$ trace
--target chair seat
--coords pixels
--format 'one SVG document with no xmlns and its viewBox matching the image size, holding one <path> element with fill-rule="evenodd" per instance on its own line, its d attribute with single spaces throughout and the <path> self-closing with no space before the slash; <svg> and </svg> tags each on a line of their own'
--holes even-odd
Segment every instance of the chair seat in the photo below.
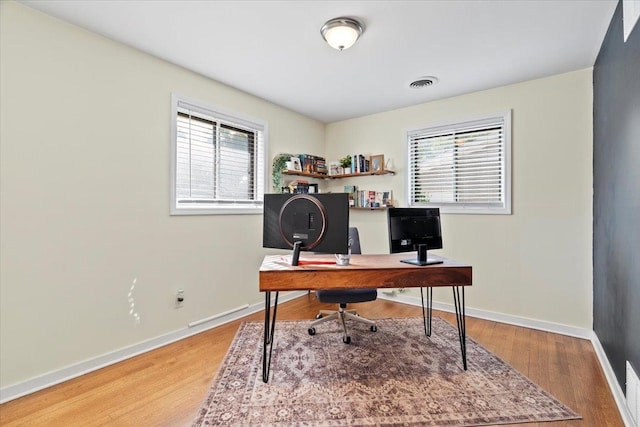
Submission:
<svg viewBox="0 0 640 427">
<path fill-rule="evenodd" d="M 344 344 L 351 344 L 351 339 L 347 330 L 346 319 L 360 323 L 367 324 L 372 332 L 376 332 L 377 328 L 374 321 L 359 316 L 352 310 L 346 310 L 348 304 L 372 301 L 377 299 L 377 290 L 374 288 L 360 288 L 358 289 L 338 289 L 316 290 L 316 298 L 323 303 L 330 303 L 339 304 L 339 311 L 333 312 L 329 312 L 322 310 L 311 325 L 308 330 L 309 335 L 315 335 L 316 331 L 315 327 L 323 323 L 336 319 L 340 320 L 344 331 L 343 340 Z M 349 227 L 349 237 L 352 254 L 361 254 L 358 230 L 354 227 Z"/>
<path fill-rule="evenodd" d="M 377 289 L 337 289 L 335 290 L 320 290 L 316 291 L 316 296 L 319 301 L 323 303 L 333 303 L 344 304 L 373 301 L 377 299 Z"/>
</svg>

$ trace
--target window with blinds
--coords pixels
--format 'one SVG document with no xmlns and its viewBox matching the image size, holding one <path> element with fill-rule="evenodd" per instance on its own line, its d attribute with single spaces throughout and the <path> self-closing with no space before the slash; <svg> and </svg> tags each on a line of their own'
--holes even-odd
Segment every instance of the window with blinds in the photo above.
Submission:
<svg viewBox="0 0 640 427">
<path fill-rule="evenodd" d="M 510 111 L 505 113 L 462 122 L 446 124 L 407 131 L 409 171 L 409 206 L 436 206 L 446 213 L 490 213 L 511 214 L 510 197 L 510 128 L 511 116 Z"/>
<path fill-rule="evenodd" d="M 174 95 L 172 99 L 173 114 L 172 161 L 172 214 L 257 213 L 261 213 L 264 190 L 265 168 L 266 124 L 258 120 L 243 118 L 193 101 L 180 98 Z"/>
</svg>

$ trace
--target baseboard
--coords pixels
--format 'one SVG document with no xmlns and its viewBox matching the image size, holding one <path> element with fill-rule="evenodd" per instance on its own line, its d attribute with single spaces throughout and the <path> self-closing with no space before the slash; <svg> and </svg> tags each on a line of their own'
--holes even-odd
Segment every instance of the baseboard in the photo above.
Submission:
<svg viewBox="0 0 640 427">
<path fill-rule="evenodd" d="M 626 427 L 636 427 L 630 412 L 627 406 L 626 399 L 622 388 L 618 382 L 614 372 L 596 333 L 591 330 L 591 340 L 597 356 L 617 405 L 621 416 Z"/>
<path fill-rule="evenodd" d="M 189 323 L 192 325 L 158 337 L 93 358 L 41 375 L 20 383 L 0 388 L 0 403 L 4 403 L 80 376 L 169 344 L 260 311 L 264 309 L 263 302 L 250 305 L 246 305 L 200 321 Z M 279 297 L 279 302 L 285 302 L 306 294 L 306 291 L 285 292 Z"/>
<path fill-rule="evenodd" d="M 518 326 L 580 338 L 590 340 L 592 331 L 590 330 L 557 323 L 544 321 L 528 318 L 466 307 L 464 312 L 468 316 Z M 401 294 L 390 295 L 383 292 L 378 293 L 379 298 L 416 306 L 421 306 L 420 298 Z M 433 308 L 442 311 L 455 313 L 455 305 L 433 301 Z"/>
<path fill-rule="evenodd" d="M 470 308 L 466 308 L 465 314 L 469 316 L 539 330 L 590 340 L 604 373 L 620 414 L 626 427 L 636 427 L 626 404 L 625 396 L 619 384 L 604 350 L 597 336 L 593 330 L 584 329 L 556 323 L 543 321 Z M 421 302 L 419 298 L 400 294 L 387 294 L 379 292 L 379 298 L 421 307 Z M 433 309 L 455 313 L 454 305 L 433 301 Z"/>
<path fill-rule="evenodd" d="M 36 377 L 20 383 L 0 388 L 0 403 L 4 403 L 66 381 L 180 340 L 260 311 L 264 308 L 263 303 L 250 304 L 198 322 L 192 322 L 193 327 L 187 327 L 149 340 Z M 466 308 L 466 315 L 499 322 L 581 338 L 588 339 L 592 342 L 597 356 L 626 427 L 634 427 L 631 416 L 626 406 L 625 396 L 617 380 L 600 342 L 594 331 L 570 326 L 470 308 Z M 411 305 L 420 306 L 420 298 L 403 295 L 389 295 L 379 291 L 379 298 Z M 454 305 L 433 301 L 433 309 L 449 312 L 455 312 Z M 283 294 L 279 302 L 284 302 L 306 294 L 306 290 Z"/>
</svg>

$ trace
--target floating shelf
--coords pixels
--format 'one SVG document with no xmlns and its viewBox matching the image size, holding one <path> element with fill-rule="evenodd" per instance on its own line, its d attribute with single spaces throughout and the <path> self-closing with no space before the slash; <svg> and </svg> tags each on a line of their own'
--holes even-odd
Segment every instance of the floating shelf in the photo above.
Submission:
<svg viewBox="0 0 640 427">
<path fill-rule="evenodd" d="M 393 207 L 391 206 L 370 207 L 355 207 L 351 206 L 350 209 L 359 210 L 385 210 L 390 207 Z"/>
<path fill-rule="evenodd" d="M 355 173 L 334 175 L 321 174 L 313 173 L 309 173 L 300 171 L 284 170 L 281 174 L 296 176 L 306 177 L 320 179 L 341 179 L 345 178 L 365 176 L 384 175 L 390 174 L 391 175 L 395 175 L 395 172 L 390 170 L 375 171 L 359 173 Z"/>
<path fill-rule="evenodd" d="M 299 171 L 289 170 L 285 170 L 281 172 L 281 173 L 285 175 L 297 176 L 313 178 L 322 179 L 327 179 L 329 175 L 323 174 L 314 173 L 310 173 Z"/>
</svg>

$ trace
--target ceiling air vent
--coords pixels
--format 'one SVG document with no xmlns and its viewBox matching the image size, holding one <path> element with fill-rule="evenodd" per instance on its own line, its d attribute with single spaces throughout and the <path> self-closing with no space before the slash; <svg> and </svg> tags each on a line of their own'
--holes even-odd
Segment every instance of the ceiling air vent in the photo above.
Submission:
<svg viewBox="0 0 640 427">
<path fill-rule="evenodd" d="M 414 81 L 409 84 L 409 87 L 416 89 L 424 88 L 435 85 L 438 81 L 439 80 L 435 77 L 431 76 L 425 76 L 427 77 L 422 77 Z"/>
</svg>

